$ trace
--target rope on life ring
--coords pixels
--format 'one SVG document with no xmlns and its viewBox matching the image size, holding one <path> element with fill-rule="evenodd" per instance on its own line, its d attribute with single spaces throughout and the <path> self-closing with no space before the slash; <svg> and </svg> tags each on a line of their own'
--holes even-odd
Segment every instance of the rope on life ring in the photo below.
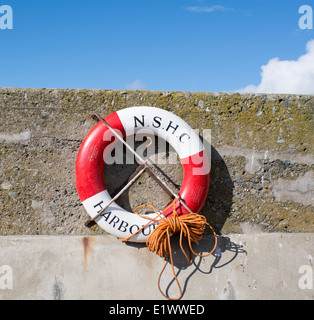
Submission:
<svg viewBox="0 0 314 320">
<path fill-rule="evenodd" d="M 156 215 L 160 218 L 158 226 L 156 227 L 146 241 L 146 245 L 151 252 L 154 252 L 162 258 L 167 257 L 166 262 L 159 275 L 158 280 L 158 289 L 163 296 L 169 300 L 179 300 L 183 297 L 183 292 L 175 271 L 171 246 L 170 236 L 173 234 L 180 233 L 180 248 L 189 264 L 192 264 L 192 252 L 195 256 L 206 257 L 212 254 L 216 249 L 218 241 L 216 233 L 211 225 L 206 220 L 205 216 L 195 213 L 190 213 L 186 215 L 178 215 L 175 208 L 175 203 L 178 199 L 177 197 L 173 204 L 173 208 L 174 212 L 173 216 L 165 219 L 158 213 L 154 206 L 148 204 L 137 207 L 134 211 L 135 214 L 141 216 L 137 211 L 139 209 L 145 207 L 150 207 L 155 211 Z M 161 288 L 160 283 L 161 277 L 169 261 L 170 259 L 173 274 L 179 289 L 180 293 L 177 298 L 171 298 L 165 294 Z M 202 255 L 195 252 L 192 247 L 192 243 L 198 244 L 201 239 L 207 225 L 210 228 L 214 237 L 214 247 L 206 254 Z M 187 238 L 190 252 L 190 259 L 188 256 L 183 247 L 183 242 L 182 244 L 183 237 Z M 129 241 L 133 235 L 120 240 L 124 242 Z M 152 218 L 148 218 L 150 221 L 143 228 L 155 220 Z"/>
</svg>

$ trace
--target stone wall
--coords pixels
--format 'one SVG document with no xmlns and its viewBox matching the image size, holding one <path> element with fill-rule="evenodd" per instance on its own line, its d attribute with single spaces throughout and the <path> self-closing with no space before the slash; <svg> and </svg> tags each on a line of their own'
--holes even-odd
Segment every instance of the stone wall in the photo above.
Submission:
<svg viewBox="0 0 314 320">
<path fill-rule="evenodd" d="M 35 89 L 11 89 L 1 88 L 0 93 L 0 109 L 1 113 L 0 136 L 0 235 L 93 235 L 105 233 L 97 225 L 87 228 L 84 224 L 88 216 L 81 203 L 75 188 L 75 160 L 82 140 L 95 124 L 90 115 L 96 112 L 105 116 L 117 110 L 133 106 L 144 105 L 158 107 L 174 112 L 202 134 L 204 129 L 211 129 L 211 141 L 204 141 L 207 149 L 211 151 L 211 186 L 207 201 L 201 213 L 206 216 L 217 232 L 224 234 L 234 233 L 285 232 L 314 232 L 313 200 L 314 182 L 313 166 L 314 162 L 313 119 L 314 96 L 282 95 L 248 95 L 216 93 L 138 91 Z M 145 173 L 124 195 L 118 202 L 126 208 L 132 209 L 143 203 L 150 203 L 160 207 L 170 200 Z M 106 166 L 105 173 L 109 191 L 113 194 L 135 168 L 135 165 Z M 181 165 L 162 165 L 178 186 L 182 178 Z"/>
</svg>

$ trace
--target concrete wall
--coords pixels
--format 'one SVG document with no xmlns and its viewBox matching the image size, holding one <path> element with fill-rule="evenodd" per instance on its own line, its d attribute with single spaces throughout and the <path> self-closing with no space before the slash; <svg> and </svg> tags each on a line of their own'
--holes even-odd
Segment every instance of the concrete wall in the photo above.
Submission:
<svg viewBox="0 0 314 320">
<path fill-rule="evenodd" d="M 157 301 L 164 299 L 158 289 L 157 281 L 165 261 L 144 247 L 126 245 L 110 235 L 91 237 L 69 236 L 14 236 L 0 237 L 0 269 L 0 299 L 41 299 L 62 300 L 66 299 L 147 300 L 154 300 L 156 304 L 161 304 Z M 313 263 L 314 247 L 313 234 L 280 234 L 231 235 L 227 237 L 220 237 L 215 254 L 205 258 L 195 257 L 192 265 L 188 265 L 185 258 L 179 249 L 177 238 L 173 240 L 174 263 L 176 272 L 184 294 L 182 300 L 230 299 L 314 299 L 313 282 Z M 161 278 L 161 289 L 173 298 L 178 297 L 179 291 L 174 280 L 169 264 Z M 210 237 L 204 237 L 198 247 L 194 248 L 197 253 L 208 252 L 212 247 L 214 240 Z M 107 314 L 110 306 L 117 303 L 106 303 L 102 305 L 102 314 Z"/>
<path fill-rule="evenodd" d="M 1 114 L 0 131 L 0 235 L 95 235 L 104 233 L 97 225 L 88 229 L 83 224 L 88 217 L 78 197 L 75 186 L 75 161 L 81 141 L 96 123 L 89 117 L 95 112 L 105 116 L 119 109 L 140 105 L 154 106 L 172 111 L 189 123 L 194 129 L 211 129 L 211 146 L 205 140 L 207 148 L 211 151 L 211 186 L 208 198 L 202 212 L 217 231 L 223 233 L 290 232 L 313 232 L 314 219 L 313 210 L 313 166 L 314 162 L 313 147 L 313 114 L 314 96 L 276 95 L 248 95 L 211 93 L 130 91 L 101 90 L 12 89 L 1 88 L 0 93 L 0 110 Z M 161 208 L 170 199 L 144 174 L 138 181 L 120 200 L 120 204 L 131 210 L 141 203 L 151 203 Z M 113 193 L 132 171 L 135 165 L 107 167 L 105 173 L 109 191 Z M 182 176 L 181 165 L 163 166 L 179 186 Z"/>
</svg>

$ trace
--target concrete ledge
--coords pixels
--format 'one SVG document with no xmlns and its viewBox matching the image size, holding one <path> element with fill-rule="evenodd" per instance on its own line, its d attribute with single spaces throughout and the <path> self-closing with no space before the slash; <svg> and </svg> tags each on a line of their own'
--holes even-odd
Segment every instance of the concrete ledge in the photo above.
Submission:
<svg viewBox="0 0 314 320">
<path fill-rule="evenodd" d="M 0 299 L 85 299 L 158 300 L 163 298 L 157 287 L 158 276 L 164 264 L 164 260 L 152 253 L 145 247 L 124 244 L 109 235 L 92 237 L 70 236 L 0 236 Z M 176 270 L 184 292 L 184 299 L 314 299 L 313 272 L 314 240 L 313 234 L 305 233 L 301 234 L 234 234 L 219 238 L 219 244 L 213 256 L 202 258 L 196 257 L 190 266 L 186 263 L 174 239 L 174 257 Z M 178 292 L 169 265 L 162 278 L 161 285 L 172 297 L 177 296 Z M 205 252 L 213 245 L 213 237 L 204 237 L 197 250 Z"/>
</svg>

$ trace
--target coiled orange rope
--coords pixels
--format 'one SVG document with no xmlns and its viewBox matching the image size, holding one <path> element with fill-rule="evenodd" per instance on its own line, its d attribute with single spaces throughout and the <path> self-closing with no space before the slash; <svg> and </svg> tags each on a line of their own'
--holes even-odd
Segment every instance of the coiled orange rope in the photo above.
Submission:
<svg viewBox="0 0 314 320">
<path fill-rule="evenodd" d="M 195 255 L 201 257 L 206 257 L 212 254 L 215 250 L 217 246 L 217 236 L 211 225 L 207 222 L 205 217 L 197 213 L 192 213 L 185 215 L 178 215 L 175 206 L 176 202 L 179 198 L 177 197 L 173 204 L 174 207 L 173 212 L 173 216 L 168 218 L 163 218 L 161 214 L 157 212 L 154 206 L 150 205 L 144 205 L 137 207 L 134 211 L 136 215 L 146 218 L 150 220 L 147 224 L 130 236 L 120 240 L 125 242 L 131 239 L 136 234 L 142 230 L 147 226 L 154 221 L 159 221 L 159 223 L 148 238 L 146 244 L 150 251 L 154 252 L 161 257 L 166 257 L 168 254 L 168 258 L 158 278 L 158 286 L 159 290 L 164 297 L 170 300 L 181 300 L 183 293 L 180 284 L 175 273 L 171 245 L 170 236 L 180 232 L 180 247 L 190 265 L 192 262 L 191 252 Z M 180 292 L 179 298 L 170 298 L 160 289 L 160 279 L 169 261 L 170 258 L 173 274 Z M 209 227 L 214 235 L 215 241 L 214 246 L 210 252 L 204 255 L 196 254 L 192 248 L 192 243 L 198 243 L 201 239 L 207 225 Z M 140 215 L 137 210 L 144 207 L 151 207 L 157 215 L 155 218 L 151 218 L 144 215 Z M 182 242 L 183 236 L 187 238 L 190 251 L 190 259 L 183 248 Z"/>
</svg>

